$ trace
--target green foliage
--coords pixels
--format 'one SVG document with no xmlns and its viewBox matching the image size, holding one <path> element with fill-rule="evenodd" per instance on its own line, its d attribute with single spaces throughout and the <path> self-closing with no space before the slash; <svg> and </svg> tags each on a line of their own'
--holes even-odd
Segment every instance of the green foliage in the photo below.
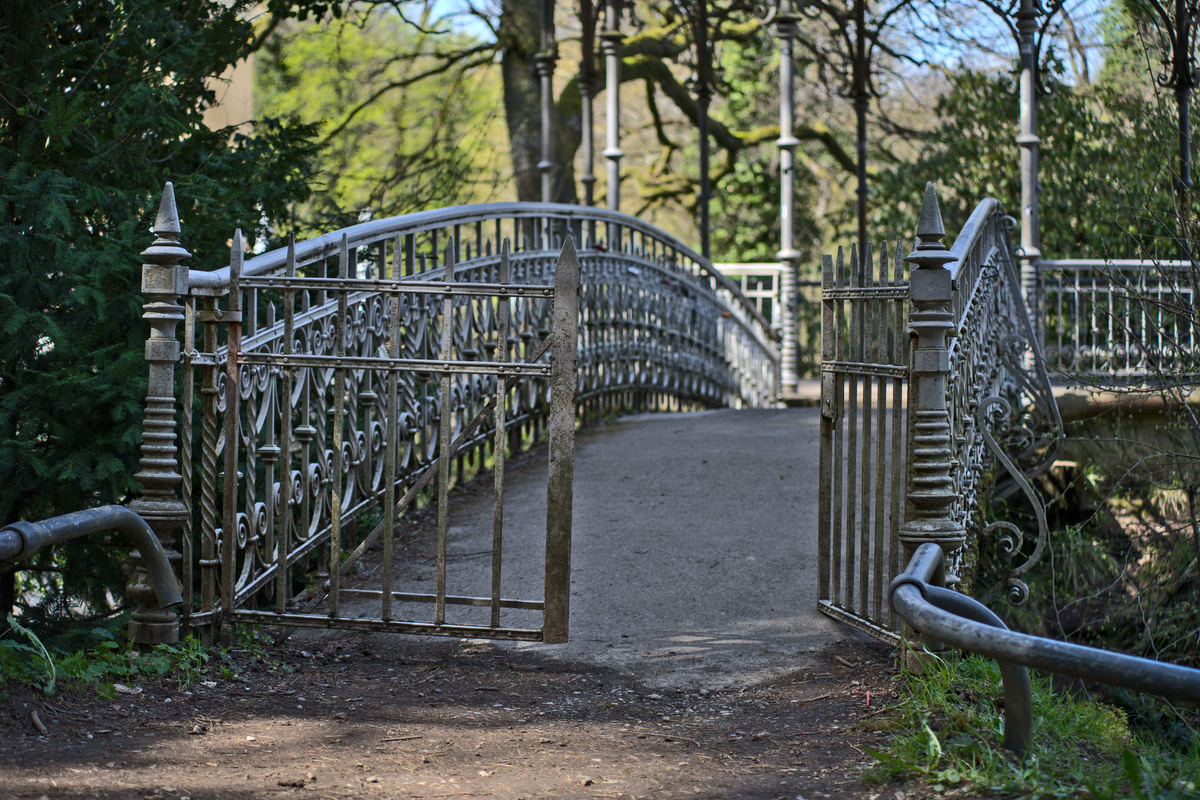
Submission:
<svg viewBox="0 0 1200 800">
<path fill-rule="evenodd" d="M 40 660 L 46 677 L 42 688 L 44 693 L 49 696 L 54 694 L 57 672 L 54 660 L 40 639 L 37 635 L 17 622 L 10 612 L 6 617 L 11 630 L 24 637 L 29 641 L 31 645 L 24 645 L 6 640 L 0 640 L 0 646 L 8 645 L 10 649 L 16 652 L 22 651 L 30 653 Z"/>
<path fill-rule="evenodd" d="M 227 262 L 229 237 L 239 225 L 253 242 L 263 220 L 277 217 L 306 196 L 312 128 L 264 119 L 252 131 L 208 130 L 202 123 L 203 110 L 214 102 L 213 78 L 248 52 L 256 32 L 243 17 L 252 2 L 117 0 L 54 2 L 17 1 L 0 4 L 0 358 L 0 522 L 39 518 L 127 498 L 132 493 L 145 385 L 139 254 L 153 240 L 149 230 L 165 180 L 175 181 L 186 245 L 195 256 L 188 266 L 210 269 Z M 33 572 L 51 599 L 80 599 L 99 612 L 109 608 L 109 591 L 124 581 L 118 567 L 126 553 L 92 537 L 41 553 L 38 562 L 52 571 Z M 308 2 L 287 5 L 319 13 L 329 4 Z"/>
<path fill-rule="evenodd" d="M 180 686 L 187 686 L 214 674 L 233 679 L 241 672 L 228 651 L 206 647 L 199 638 L 189 637 L 175 645 L 159 645 L 141 651 L 124 640 L 124 634 L 105 627 L 95 627 L 83 637 L 59 637 L 46 645 L 9 616 L 12 629 L 29 638 L 35 647 L 9 639 L 0 639 L 0 686 L 10 682 L 38 686 L 47 696 L 55 693 L 55 677 L 67 688 L 91 687 L 106 696 L 113 696 L 113 683 L 137 684 L 148 681 L 155 682 L 170 679 Z M 263 647 L 251 639 L 241 642 L 249 645 L 252 655 L 262 656 Z"/>
<path fill-rule="evenodd" d="M 760 143 L 745 147 L 719 167 L 711 205 L 712 249 L 715 261 L 736 262 L 770 262 L 776 260 L 780 241 L 780 182 L 777 145 L 774 136 Z M 779 124 L 777 102 L 764 102 L 764 98 L 778 97 L 779 63 L 777 48 L 766 29 L 759 31 L 757 40 L 748 43 L 733 41 L 724 43 L 718 54 L 721 79 L 719 100 L 714 106 L 713 116 L 733 130 L 752 131 Z M 818 186 L 810 169 L 798 169 L 796 175 L 795 240 L 799 249 L 810 256 L 808 246 L 816 241 L 818 228 L 810 209 L 819 204 L 819 195 L 826 187 Z M 801 160 L 818 161 L 823 159 L 823 146 L 817 142 L 805 141 L 796 147 Z M 805 257 L 804 264 L 820 260 Z"/>
<path fill-rule="evenodd" d="M 1128 257 L 1138 250 L 1170 246 L 1169 232 L 1163 224 L 1175 215 L 1171 174 L 1175 145 L 1172 108 L 1107 88 L 1080 89 L 1052 83 L 1039 99 L 1039 159 L 1041 251 L 1047 258 Z M 939 99 L 935 114 L 942 124 L 922 140 L 922 147 L 914 163 L 896 163 L 880 172 L 869 229 L 879 233 L 909 235 L 914 229 L 925 180 L 937 183 L 942 214 L 949 232 L 957 232 L 981 198 L 994 196 L 1015 216 L 1020 206 L 1019 149 L 1013 135 L 1019 106 L 1014 79 L 964 71 L 952 76 L 950 90 Z"/>
<path fill-rule="evenodd" d="M 271 36 L 256 60 L 255 106 L 267 115 L 301 119 L 322 129 L 321 151 L 315 163 L 315 194 L 296 211 L 300 228 L 323 231 L 360 222 L 363 216 L 383 217 L 491 198 L 498 177 L 495 161 L 504 154 L 497 148 L 500 89 L 490 47 L 464 34 L 440 29 L 446 22 L 425 17 L 413 24 L 391 6 L 379 5 L 349 13 L 340 23 L 286 23 Z"/>
<path fill-rule="evenodd" d="M 1131 732 L 1123 714 L 1111 707 L 1053 692 L 1047 680 L 1034 678 L 1034 749 L 1024 763 L 1002 749 L 1003 721 L 995 700 L 1002 696 L 999 671 L 993 660 L 971 655 L 949 665 L 930 656 L 925 674 L 905 673 L 905 697 L 893 711 L 899 731 L 886 752 L 874 753 L 880 761 L 868 775 L 879 780 L 915 778 L 930 784 L 935 792 L 956 790 L 960 793 L 1029 797 L 1153 798 L 1166 800 L 1200 797 L 1196 776 L 1200 774 L 1200 744 L 1194 742 L 1182 750 L 1173 750 L 1152 734 Z"/>
</svg>

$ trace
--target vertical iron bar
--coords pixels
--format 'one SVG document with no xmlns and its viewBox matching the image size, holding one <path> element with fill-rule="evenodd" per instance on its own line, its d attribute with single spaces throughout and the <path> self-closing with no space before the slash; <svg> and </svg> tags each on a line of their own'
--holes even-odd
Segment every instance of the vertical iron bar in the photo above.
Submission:
<svg viewBox="0 0 1200 800">
<path fill-rule="evenodd" d="M 862 381 L 862 429 L 861 474 L 859 478 L 861 513 L 859 536 L 859 597 L 857 607 L 863 617 L 869 617 L 871 519 L 873 505 L 871 491 L 871 456 L 873 436 L 873 422 L 872 393 L 875 377 L 864 373 Z M 873 253 L 871 243 L 867 241 L 865 247 L 860 253 L 858 279 L 858 284 L 861 290 L 858 342 L 859 362 L 864 364 L 869 362 L 872 355 L 871 337 L 874 324 L 874 313 L 875 301 L 867 297 L 867 292 L 874 283 Z"/>
<path fill-rule="evenodd" d="M 445 623 L 446 571 L 448 526 L 448 495 L 450 474 L 452 418 L 453 408 L 451 400 L 452 386 L 452 373 L 443 369 L 440 382 L 441 396 L 440 400 L 438 474 L 438 515 L 435 624 L 440 626 Z M 453 294 L 445 294 L 442 304 L 442 339 L 440 357 L 446 366 L 451 361 L 453 350 L 454 306 Z M 453 248 L 447 243 L 444 268 L 444 279 L 448 285 L 454 282 Z"/>
<path fill-rule="evenodd" d="M 389 368 L 387 380 L 386 416 L 383 426 L 386 434 L 385 449 L 385 484 L 381 615 L 384 620 L 392 619 L 392 601 L 396 491 L 397 453 L 399 430 L 399 376 L 396 369 Z M 401 294 L 392 291 L 388 296 L 388 354 L 391 359 L 399 359 L 399 323 Z M 390 276 L 391 280 L 399 280 L 401 269 L 401 241 L 398 235 L 394 241 Z M 385 257 L 381 270 L 387 275 L 387 262 Z"/>
<path fill-rule="evenodd" d="M 847 452 L 846 461 L 846 555 L 847 559 L 846 584 L 846 604 L 850 609 L 855 609 L 857 567 L 859 535 L 857 509 L 859 431 L 858 404 L 859 395 L 858 372 L 862 359 L 861 333 L 862 325 L 862 296 L 855 296 L 849 301 L 850 311 L 848 338 L 848 359 L 855 362 L 848 375 Z M 857 245 L 851 244 L 849 284 L 854 288 L 861 289 L 862 281 L 861 253 L 858 252 Z"/>
<path fill-rule="evenodd" d="M 880 376 L 876 378 L 877 384 L 877 445 L 875 461 L 875 484 L 873 492 L 874 534 L 873 599 L 875 603 L 870 616 L 878 624 L 882 624 L 882 609 L 885 604 L 884 597 L 889 580 L 884 571 L 884 525 L 888 501 L 885 489 L 886 464 L 888 459 L 887 442 L 887 378 Z M 888 363 L 887 350 L 891 304 L 888 299 L 877 299 L 873 302 L 878 312 L 873 330 L 875 363 Z M 879 276 L 875 286 L 881 289 L 889 283 L 888 248 L 886 241 L 880 244 Z"/>
<path fill-rule="evenodd" d="M 835 357 L 834 346 L 834 307 L 839 301 L 825 296 L 833 287 L 833 258 L 825 254 L 822 258 L 822 331 L 821 354 L 822 361 L 821 386 L 821 423 L 820 436 L 818 514 L 818 542 L 819 598 L 823 600 L 832 600 L 830 593 L 831 548 L 831 507 L 834 503 L 832 488 L 834 464 L 833 433 L 837 423 L 836 412 L 838 405 L 835 394 L 836 376 L 830 369 Z"/>
<path fill-rule="evenodd" d="M 337 317 L 335 321 L 334 355 L 339 363 L 334 372 L 333 390 L 333 467 L 330 479 L 331 509 L 331 533 L 329 551 L 329 616 L 334 619 L 339 615 L 341 574 L 342 500 L 343 473 L 345 469 L 343 448 L 346 386 L 346 369 L 340 365 L 345 357 L 347 303 L 348 290 L 340 287 L 337 291 Z M 345 280 L 349 277 L 350 256 L 347 236 L 343 234 L 339 254 L 338 271 L 340 279 Z"/>
<path fill-rule="evenodd" d="M 181 497 L 186 513 L 181 532 L 181 582 L 184 601 L 180 609 L 181 623 L 185 629 L 190 629 L 193 604 L 194 573 L 193 569 L 195 545 L 193 519 L 194 492 L 193 479 L 193 444 L 195 377 L 194 359 L 196 355 L 196 296 L 189 292 L 184 301 L 184 337 L 182 359 L 183 375 L 180 446 Z"/>
<path fill-rule="evenodd" d="M 573 513 L 573 479 L 576 375 L 578 362 L 579 264 L 573 240 L 568 236 L 555 266 L 551 362 L 549 428 L 549 460 L 547 490 L 547 513 L 543 639 L 549 643 L 567 642 L 569 614 L 572 517 Z"/>
<path fill-rule="evenodd" d="M 898 574 L 903 567 L 899 531 L 902 521 L 906 453 L 903 447 L 903 430 L 907 417 L 907 406 L 904 394 L 906 379 L 895 378 L 892 387 L 893 418 L 892 423 L 892 448 L 890 497 L 891 509 L 888 535 L 890 545 L 892 570 L 889 578 Z M 908 349 L 907 322 L 907 298 L 899 298 L 893 301 L 894 323 L 889 352 L 889 364 L 903 366 L 907 364 Z M 903 270 L 904 266 L 902 244 L 897 240 L 894 260 L 893 285 L 904 285 Z M 896 623 L 889 601 L 887 605 L 889 627 L 895 629 Z M 889 591 L 886 585 L 883 591 Z"/>
<path fill-rule="evenodd" d="M 281 459 L 280 476 L 280 520 L 276 548 L 276 605 L 278 614 L 285 613 L 290 588 L 289 555 L 293 536 L 292 459 L 291 447 L 292 443 L 293 413 L 292 404 L 294 369 L 288 361 L 294 353 L 295 321 L 295 290 L 289 282 L 284 291 L 284 339 L 282 351 L 284 358 L 280 379 L 281 383 L 280 398 L 282 418 L 280 440 Z M 295 239 L 294 234 L 289 236 L 285 277 L 294 280 L 296 273 Z"/>
<path fill-rule="evenodd" d="M 491 603 L 491 627 L 500 627 L 500 607 L 503 535 L 503 499 L 505 465 L 506 403 L 507 394 L 506 380 L 502 374 L 496 376 L 495 397 L 495 417 L 493 478 L 494 486 Z M 496 359 L 499 364 L 508 361 L 508 349 L 510 300 L 505 296 L 497 298 L 496 334 L 497 340 Z M 498 282 L 506 286 L 510 281 L 509 244 L 505 239 L 501 245 Z"/>
<path fill-rule="evenodd" d="M 836 379 L 834 396 L 838 405 L 834 419 L 833 450 L 834 475 L 832 496 L 833 508 L 832 537 L 832 559 L 833 581 L 831 600 L 838 606 L 844 606 L 842 591 L 843 565 L 842 551 L 843 533 L 843 485 L 846 472 L 846 461 L 844 455 L 844 431 L 846 424 L 844 413 L 846 386 L 846 370 L 840 369 L 835 373 Z M 834 334 L 835 361 L 847 361 L 847 349 L 845 339 L 845 311 L 847 299 L 839 297 L 836 302 Z M 839 289 L 847 286 L 843 248 L 839 247 L 836 260 L 835 284 Z"/>
<path fill-rule="evenodd" d="M 233 647 L 235 634 L 232 617 L 235 598 L 235 558 L 237 547 L 237 515 L 239 435 L 239 400 L 240 396 L 238 363 L 241 341 L 241 299 L 239 283 L 243 256 L 242 235 L 240 229 L 235 232 L 231 249 L 229 301 L 225 318 L 229 325 L 226 346 L 226 414 L 224 422 L 225 442 L 223 492 L 223 526 L 221 539 L 222 571 L 221 588 L 222 592 L 220 637 L 223 647 Z"/>
<path fill-rule="evenodd" d="M 202 369 L 202 384 L 201 497 L 201 613 L 215 612 L 218 561 L 216 550 L 216 537 L 217 515 L 216 496 L 218 428 L 217 424 L 219 371 L 215 363 L 217 347 L 218 308 L 216 298 L 205 298 L 204 348 L 209 362 Z M 211 622 L 205 633 L 206 644 L 211 644 L 212 629 Z"/>
</svg>

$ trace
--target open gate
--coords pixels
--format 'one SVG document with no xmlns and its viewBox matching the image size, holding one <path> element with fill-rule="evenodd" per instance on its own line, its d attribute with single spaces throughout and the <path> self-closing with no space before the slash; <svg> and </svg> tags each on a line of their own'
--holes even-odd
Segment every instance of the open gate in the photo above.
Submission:
<svg viewBox="0 0 1200 800">
<path fill-rule="evenodd" d="M 294 245 L 275 274 L 242 276 L 240 235 L 234 240 L 226 311 L 206 300 L 204 344 L 189 353 L 191 366 L 200 368 L 203 401 L 200 522 L 201 609 L 187 621 L 193 626 L 219 625 L 226 641 L 238 623 L 566 642 L 569 595 L 572 474 L 578 348 L 579 264 L 570 238 L 559 253 L 542 246 L 509 254 L 508 244 L 470 256 L 459 266 L 460 238 L 449 237 L 440 266 L 436 232 L 429 243 L 398 236 L 361 252 L 342 241 L 298 259 Z M 504 457 L 542 431 L 550 439 L 543 596 L 516 600 L 502 593 Z M 490 467 L 494 475 L 494 525 L 486 547 L 491 560 L 490 585 L 464 587 L 451 568 L 449 494 L 455 462 L 460 482 L 465 458 L 477 469 Z M 431 592 L 395 576 L 396 520 L 423 493 L 437 497 L 436 577 Z M 378 544 L 381 565 L 367 580 L 351 571 L 369 547 Z M 374 507 L 380 522 L 365 537 L 353 536 L 357 521 Z M 307 592 L 293 592 L 305 574 L 311 582 Z"/>
<path fill-rule="evenodd" d="M 907 329 L 909 294 L 899 242 L 890 262 L 885 244 L 881 249 L 876 270 L 869 247 L 862 258 L 852 246 L 848 266 L 840 248 L 836 258 L 826 255 L 822 262 L 822 331 L 819 531 L 818 542 L 820 611 L 891 643 L 898 639 L 900 620 L 892 614 L 887 595 L 889 583 L 902 567 L 898 532 L 903 519 L 905 499 L 904 472 L 909 336 Z"/>
</svg>

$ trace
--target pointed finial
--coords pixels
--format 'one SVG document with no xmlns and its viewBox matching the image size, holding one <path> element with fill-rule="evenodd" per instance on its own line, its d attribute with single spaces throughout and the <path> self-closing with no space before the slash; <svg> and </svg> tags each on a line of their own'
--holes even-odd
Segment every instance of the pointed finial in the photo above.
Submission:
<svg viewBox="0 0 1200 800">
<path fill-rule="evenodd" d="M 930 180 L 926 185 L 917 228 L 917 236 L 921 241 L 917 249 L 923 249 L 923 245 L 927 242 L 932 243 L 937 242 L 946 235 L 941 216 L 934 183 Z"/>
<path fill-rule="evenodd" d="M 181 226 L 172 184 L 168 181 L 165 185 L 153 231 L 157 237 L 152 245 L 141 253 L 149 263 L 173 267 L 178 261 L 191 255 L 179 242 L 181 233 Z"/>
<path fill-rule="evenodd" d="M 153 231 L 160 236 L 167 236 L 173 233 L 177 238 L 181 231 L 181 226 L 176 202 L 173 189 L 173 183 L 168 181 L 165 185 Z"/>
<path fill-rule="evenodd" d="M 578 271 L 578 259 L 573 237 L 568 233 L 561 248 L 557 263 L 560 266 L 567 263 L 572 264 L 574 269 Z"/>
<path fill-rule="evenodd" d="M 915 268 L 939 268 L 955 259 L 942 242 L 945 233 L 934 184 L 931 180 L 926 186 L 916 232 L 917 242 L 912 253 L 903 260 L 913 264 Z"/>
</svg>

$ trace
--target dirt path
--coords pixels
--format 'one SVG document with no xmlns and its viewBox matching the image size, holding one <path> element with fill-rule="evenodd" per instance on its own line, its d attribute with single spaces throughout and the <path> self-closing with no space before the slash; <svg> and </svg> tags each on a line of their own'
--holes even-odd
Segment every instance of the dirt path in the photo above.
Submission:
<svg viewBox="0 0 1200 800">
<path fill-rule="evenodd" d="M 0 717 L 0 796 L 7 798 L 257 798 L 261 797 L 502 798 L 846 798 L 893 797 L 896 790 L 863 784 L 856 775 L 868 760 L 862 748 L 879 746 L 882 735 L 871 728 L 893 685 L 890 651 L 861 641 L 819 654 L 809 667 L 758 685 L 717 691 L 651 688 L 626 674 L 475 641 L 414 642 L 379 636 L 357 636 L 288 645 L 268 653 L 268 662 L 247 664 L 241 680 L 177 689 L 161 686 L 107 700 L 73 694 L 50 699 L 10 696 Z M 36 709 L 49 734 L 39 736 L 29 717 Z"/>
</svg>

